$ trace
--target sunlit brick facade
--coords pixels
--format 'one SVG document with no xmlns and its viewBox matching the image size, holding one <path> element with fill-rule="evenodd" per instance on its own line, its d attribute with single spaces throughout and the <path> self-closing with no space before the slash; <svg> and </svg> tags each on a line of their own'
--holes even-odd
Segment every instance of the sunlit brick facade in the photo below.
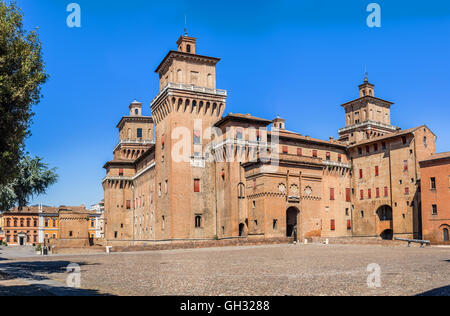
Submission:
<svg viewBox="0 0 450 316">
<path fill-rule="evenodd" d="M 109 243 L 150 243 L 156 241 L 251 237 L 257 238 L 296 237 L 300 240 L 313 237 L 376 237 L 390 239 L 394 237 L 421 237 L 419 184 L 420 176 L 419 162 L 434 153 L 435 135 L 425 126 L 404 130 L 391 125 L 391 102 L 375 97 L 375 87 L 366 78 L 359 87 L 358 98 L 343 105 L 346 125 L 339 132 L 339 139 L 319 140 L 287 130 L 286 120 L 279 117 L 269 120 L 255 117 L 248 114 L 224 114 L 228 91 L 216 89 L 216 65 L 220 59 L 196 54 L 196 38 L 182 36 L 178 41 L 178 50 L 169 52 L 157 69 L 160 91 L 150 104 L 152 116 L 142 115 L 142 104 L 136 101 L 130 105 L 130 115 L 123 118 L 118 125 L 119 143 L 114 150 L 114 159 L 105 165 L 107 176 L 102 180 L 105 196 L 105 236 Z"/>
</svg>

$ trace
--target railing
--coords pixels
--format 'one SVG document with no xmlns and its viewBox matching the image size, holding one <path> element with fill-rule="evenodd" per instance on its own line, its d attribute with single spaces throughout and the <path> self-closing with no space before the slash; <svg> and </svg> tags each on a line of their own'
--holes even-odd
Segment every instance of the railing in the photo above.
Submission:
<svg viewBox="0 0 450 316">
<path fill-rule="evenodd" d="M 420 243 L 420 244 L 423 249 L 424 245 L 430 245 L 431 243 L 430 241 L 424 240 L 409 239 L 399 238 L 395 238 L 395 240 L 399 241 L 403 241 L 408 242 L 408 247 L 412 246 L 411 245 L 411 243 Z"/>
<path fill-rule="evenodd" d="M 339 129 L 339 133 L 342 133 L 355 128 L 362 127 L 366 125 L 372 125 L 377 127 L 384 128 L 394 131 L 396 131 L 398 128 L 394 126 L 378 122 L 369 120 L 361 123 L 360 123 L 345 127 L 346 128 Z"/>
<path fill-rule="evenodd" d="M 337 167 L 345 168 L 350 169 L 351 169 L 351 164 L 347 164 L 339 162 L 330 161 L 324 160 L 323 163 L 324 164 L 328 166 Z"/>
<path fill-rule="evenodd" d="M 211 94 L 223 96 L 227 96 L 227 90 L 209 88 L 197 86 L 190 84 L 176 83 L 170 82 L 166 84 L 166 85 L 156 96 L 151 102 L 152 106 L 153 104 L 159 97 L 162 94 L 167 90 L 170 89 L 175 89 L 179 90 L 197 92 Z"/>
<path fill-rule="evenodd" d="M 121 145 L 125 144 L 129 144 L 146 145 L 151 145 L 156 143 L 154 141 L 138 139 L 128 139 L 126 140 L 120 140 L 118 144 L 115 146 L 114 151 Z"/>
</svg>

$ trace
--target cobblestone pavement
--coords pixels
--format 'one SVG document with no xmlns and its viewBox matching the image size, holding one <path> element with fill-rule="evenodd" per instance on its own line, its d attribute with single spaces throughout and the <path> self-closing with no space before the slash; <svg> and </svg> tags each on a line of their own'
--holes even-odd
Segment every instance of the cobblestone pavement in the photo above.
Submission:
<svg viewBox="0 0 450 316">
<path fill-rule="evenodd" d="M 369 246 L 363 245 L 315 245 L 284 245 L 249 247 L 238 247 L 203 249 L 194 249 L 101 255 L 59 256 L 44 258 L 23 258 L 12 261 L 0 261 L 0 270 L 25 279 L 50 279 L 61 285 L 67 279 L 66 268 L 69 263 L 78 263 L 81 268 L 81 288 L 79 294 L 94 295 L 98 294 L 115 295 L 256 295 L 388 295 L 450 295 L 450 248 L 420 248 Z M 369 288 L 367 284 L 369 273 L 366 268 L 374 262 L 381 267 L 381 288 Z"/>
</svg>

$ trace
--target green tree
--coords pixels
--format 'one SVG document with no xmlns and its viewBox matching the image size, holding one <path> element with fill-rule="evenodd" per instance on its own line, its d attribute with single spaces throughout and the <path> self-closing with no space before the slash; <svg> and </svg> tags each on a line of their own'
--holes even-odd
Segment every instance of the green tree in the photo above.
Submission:
<svg viewBox="0 0 450 316">
<path fill-rule="evenodd" d="M 17 6 L 16 1 L 7 2 L 0 0 L 0 171 L 0 185 L 5 185 L 14 179 L 19 174 L 19 165 L 24 153 L 24 139 L 30 135 L 29 129 L 33 115 L 32 106 L 38 103 L 41 98 L 41 87 L 46 81 L 48 77 L 45 73 L 40 41 L 36 31 L 27 32 L 23 27 L 23 14 Z"/>
<path fill-rule="evenodd" d="M 29 199 L 38 195 L 44 194 L 49 186 L 56 183 L 58 177 L 54 169 L 49 170 L 48 165 L 42 162 L 42 159 L 37 157 L 33 158 L 26 156 L 20 160 L 18 168 L 18 175 L 12 182 L 4 186 L 0 186 L 0 211 L 5 211 L 11 209 L 12 207 L 17 206 L 21 209 L 28 204 Z"/>
</svg>

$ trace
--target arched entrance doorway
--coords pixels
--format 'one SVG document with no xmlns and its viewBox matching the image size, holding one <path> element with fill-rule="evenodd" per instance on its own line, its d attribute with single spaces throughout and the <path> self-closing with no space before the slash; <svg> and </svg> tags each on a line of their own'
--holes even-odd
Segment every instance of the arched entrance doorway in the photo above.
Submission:
<svg viewBox="0 0 450 316">
<path fill-rule="evenodd" d="M 389 229 L 388 229 L 384 231 L 380 235 L 383 240 L 393 240 L 393 230 Z"/>
<path fill-rule="evenodd" d="M 242 237 L 244 236 L 245 226 L 244 222 L 243 224 L 242 222 L 239 226 L 239 236 Z"/>
<path fill-rule="evenodd" d="M 296 207 L 291 207 L 287 209 L 286 214 L 286 236 L 289 237 L 294 237 L 294 239 L 297 239 L 298 229 L 298 216 L 300 212 Z"/>
<path fill-rule="evenodd" d="M 392 221 L 392 209 L 391 207 L 387 205 L 382 205 L 384 206 L 379 207 L 377 211 L 377 215 L 378 215 L 380 221 Z"/>
</svg>

